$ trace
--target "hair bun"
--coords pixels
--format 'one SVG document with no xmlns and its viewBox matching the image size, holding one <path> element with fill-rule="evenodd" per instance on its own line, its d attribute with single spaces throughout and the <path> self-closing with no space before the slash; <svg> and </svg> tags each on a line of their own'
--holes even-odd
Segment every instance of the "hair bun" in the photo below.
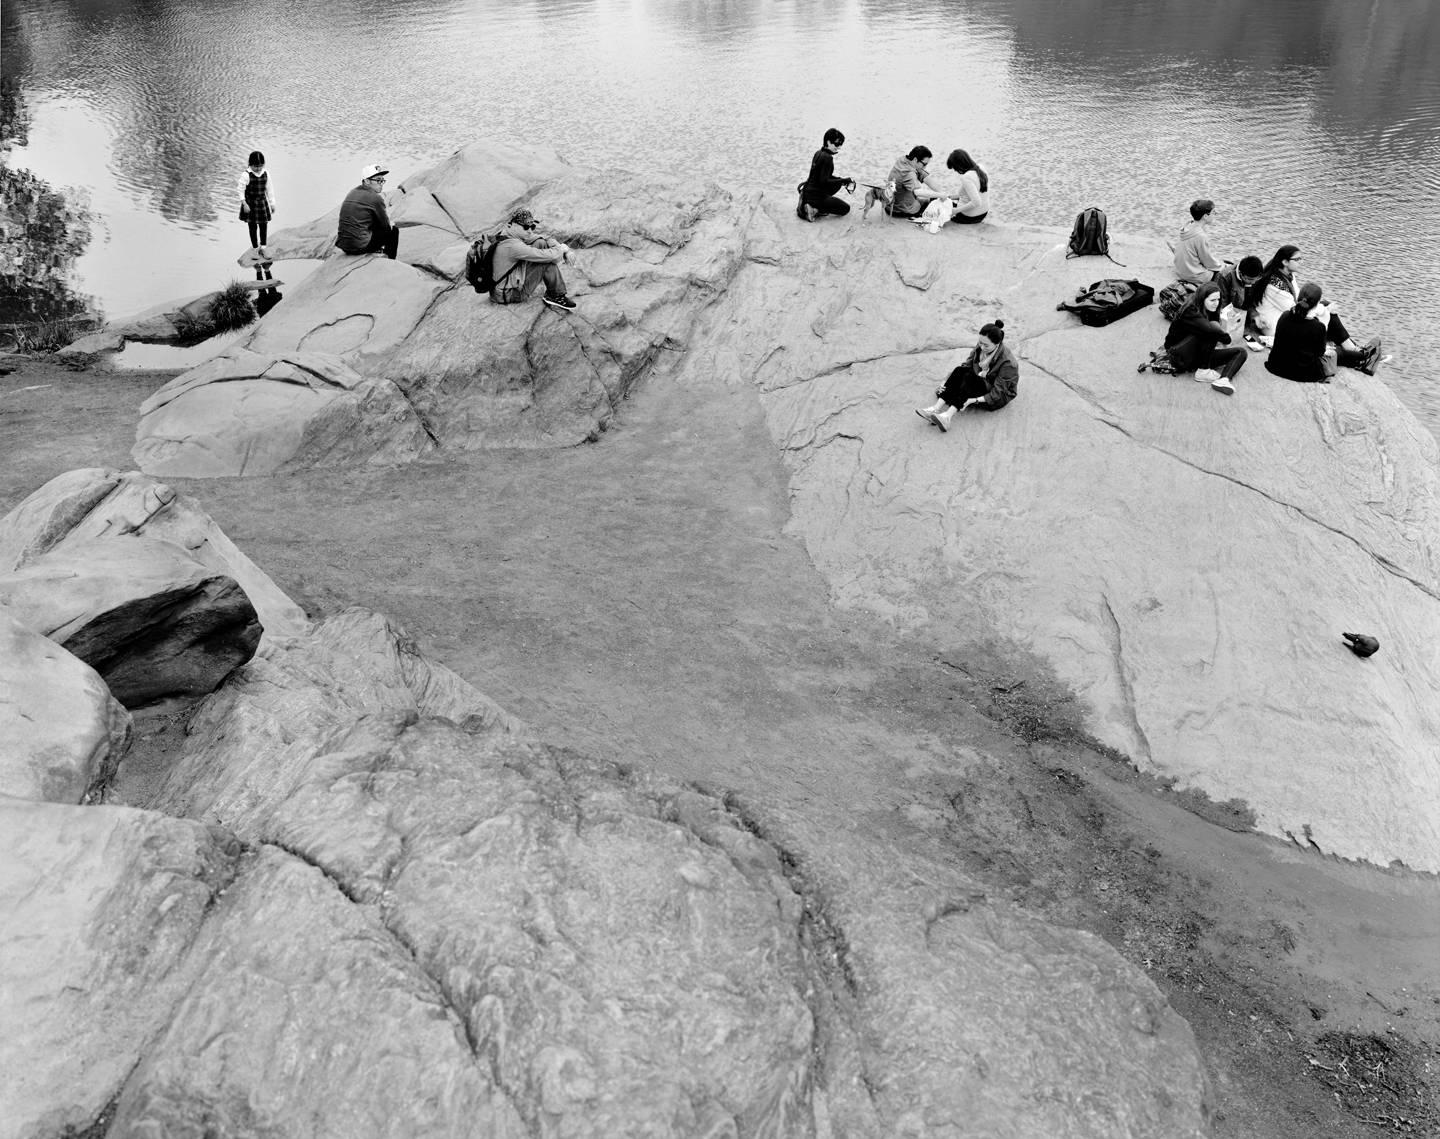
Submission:
<svg viewBox="0 0 1440 1139">
<path fill-rule="evenodd" d="M 1005 323 L 1002 319 L 998 318 L 992 322 L 995 326 L 1002 329 L 1005 327 Z"/>
</svg>

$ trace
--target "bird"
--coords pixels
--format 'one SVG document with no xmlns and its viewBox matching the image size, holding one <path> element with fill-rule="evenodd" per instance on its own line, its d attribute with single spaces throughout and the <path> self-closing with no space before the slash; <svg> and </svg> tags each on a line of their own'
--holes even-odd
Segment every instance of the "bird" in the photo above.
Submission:
<svg viewBox="0 0 1440 1139">
<path fill-rule="evenodd" d="M 1356 655 L 1362 658 L 1369 657 L 1379 650 L 1380 644 L 1376 638 L 1369 635 L 1345 632 L 1341 634 L 1351 651 Z"/>
</svg>

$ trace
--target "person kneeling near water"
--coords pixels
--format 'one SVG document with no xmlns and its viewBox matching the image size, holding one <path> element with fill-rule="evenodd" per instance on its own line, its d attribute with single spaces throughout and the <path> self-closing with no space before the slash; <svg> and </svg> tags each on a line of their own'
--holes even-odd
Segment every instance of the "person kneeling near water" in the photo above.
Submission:
<svg viewBox="0 0 1440 1139">
<path fill-rule="evenodd" d="M 830 128 L 824 133 L 821 149 L 814 154 L 808 178 L 799 188 L 800 200 L 797 206 L 797 217 L 811 223 L 820 215 L 844 216 L 850 212 L 850 205 L 834 195 L 842 188 L 855 189 L 855 179 L 837 177 L 834 173 L 834 157 L 846 141 L 844 134 L 836 128 Z"/>
<path fill-rule="evenodd" d="M 398 251 L 399 230 L 391 224 L 382 192 L 388 170 L 378 165 L 364 167 L 361 183 L 347 194 L 340 208 L 336 245 L 346 254 L 355 255 L 382 252 L 390 259 L 395 259 Z"/>
<path fill-rule="evenodd" d="M 1213 281 L 1203 284 L 1181 309 L 1172 322 L 1165 338 L 1164 346 L 1177 372 L 1193 372 L 1197 381 L 1210 382 L 1213 389 L 1227 395 L 1234 395 L 1233 380 L 1248 357 L 1245 348 L 1230 345 L 1231 336 L 1218 320 L 1221 299 L 1219 286 Z"/>
<path fill-rule="evenodd" d="M 569 246 L 537 233 L 539 223 L 528 208 L 520 208 L 513 212 L 507 224 L 501 231 L 501 240 L 494 249 L 493 276 L 495 284 L 490 293 L 491 300 L 500 304 L 513 304 L 527 300 L 542 283 L 545 287 L 544 304 L 565 311 L 573 311 L 578 306 L 567 296 L 565 282 L 558 264 L 569 255 Z"/>
<path fill-rule="evenodd" d="M 1300 289 L 1294 306 L 1280 316 L 1276 325 L 1272 350 L 1265 366 L 1272 374 L 1298 382 L 1328 383 L 1341 363 L 1373 374 L 1378 363 L 1379 344 L 1356 353 L 1336 345 L 1330 325 L 1337 318 L 1328 313 L 1320 285 L 1306 282 Z"/>
<path fill-rule="evenodd" d="M 965 362 L 951 371 L 943 387 L 937 392 L 938 402 L 927 408 L 917 408 L 915 413 L 946 432 L 956 412 L 973 407 L 985 410 L 999 410 L 1016 397 L 1018 384 L 1018 363 L 1012 352 L 1004 346 L 1004 321 L 998 319 L 983 326 L 976 345 Z"/>
</svg>

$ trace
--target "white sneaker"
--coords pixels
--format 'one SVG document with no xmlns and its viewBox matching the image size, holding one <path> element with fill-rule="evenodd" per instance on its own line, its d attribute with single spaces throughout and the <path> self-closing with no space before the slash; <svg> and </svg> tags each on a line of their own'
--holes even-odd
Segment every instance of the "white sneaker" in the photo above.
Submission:
<svg viewBox="0 0 1440 1139">
<path fill-rule="evenodd" d="M 1234 395 L 1234 387 L 1228 379 L 1220 377 L 1211 383 L 1212 390 L 1228 395 Z"/>
<path fill-rule="evenodd" d="M 1196 371 L 1193 378 L 1197 382 L 1205 382 L 1212 383 L 1216 381 L 1220 378 L 1220 374 L 1216 370 L 1208 368 L 1201 368 Z"/>
<path fill-rule="evenodd" d="M 932 422 L 940 428 L 944 432 L 948 432 L 948 428 L 951 420 L 955 414 L 955 409 L 952 408 L 937 415 L 931 416 Z"/>
</svg>

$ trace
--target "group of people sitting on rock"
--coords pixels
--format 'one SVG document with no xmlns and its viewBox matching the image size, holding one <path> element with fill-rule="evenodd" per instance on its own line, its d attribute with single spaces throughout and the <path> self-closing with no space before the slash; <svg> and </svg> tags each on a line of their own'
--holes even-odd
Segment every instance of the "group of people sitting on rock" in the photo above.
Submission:
<svg viewBox="0 0 1440 1139">
<path fill-rule="evenodd" d="M 569 245 L 539 232 L 539 223 L 527 207 L 514 210 L 500 233 L 493 255 L 491 301 L 506 305 L 524 302 L 543 286 L 543 303 L 564 312 L 574 311 L 577 306 L 569 296 L 559 263 L 569 258 Z M 344 253 L 354 255 L 381 253 L 393 260 L 398 254 L 399 230 L 390 220 L 382 191 L 389 171 L 378 164 L 364 167 L 360 184 L 347 194 L 340 208 L 336 246 Z"/>
<path fill-rule="evenodd" d="M 984 220 L 989 211 L 989 176 L 964 149 L 953 149 L 946 161 L 947 168 L 959 175 L 958 187 L 950 194 L 932 185 L 929 164 L 934 154 L 927 146 L 917 145 L 894 163 L 884 183 L 867 184 L 862 220 L 877 203 L 888 215 L 929 223 L 933 230 L 946 223 L 975 224 Z M 855 179 L 835 175 L 834 161 L 846 138 L 838 128 L 829 128 L 823 135 L 821 148 L 813 154 L 808 178 L 797 186 L 797 217 L 811 223 L 823 216 L 847 216 L 851 206 L 836 195 L 843 189 L 852 194 L 858 186 Z"/>
<path fill-rule="evenodd" d="M 1302 257 L 1297 245 L 1282 245 L 1267 264 L 1250 254 L 1233 264 L 1220 261 L 1210 250 L 1208 232 L 1215 206 L 1210 199 L 1198 199 L 1190 205 L 1191 220 L 1183 226 L 1174 247 L 1174 269 L 1178 280 L 1198 286 L 1171 322 L 1164 344 L 1172 366 L 1224 394 L 1234 394 L 1233 381 L 1246 360 L 1246 351 L 1271 350 L 1265 368 L 1275 375 L 1299 382 L 1328 383 L 1340 365 L 1373 375 L 1385 359 L 1378 336 L 1363 345 L 1355 341 L 1317 283 L 1297 284 L 1296 275 Z"/>
</svg>

